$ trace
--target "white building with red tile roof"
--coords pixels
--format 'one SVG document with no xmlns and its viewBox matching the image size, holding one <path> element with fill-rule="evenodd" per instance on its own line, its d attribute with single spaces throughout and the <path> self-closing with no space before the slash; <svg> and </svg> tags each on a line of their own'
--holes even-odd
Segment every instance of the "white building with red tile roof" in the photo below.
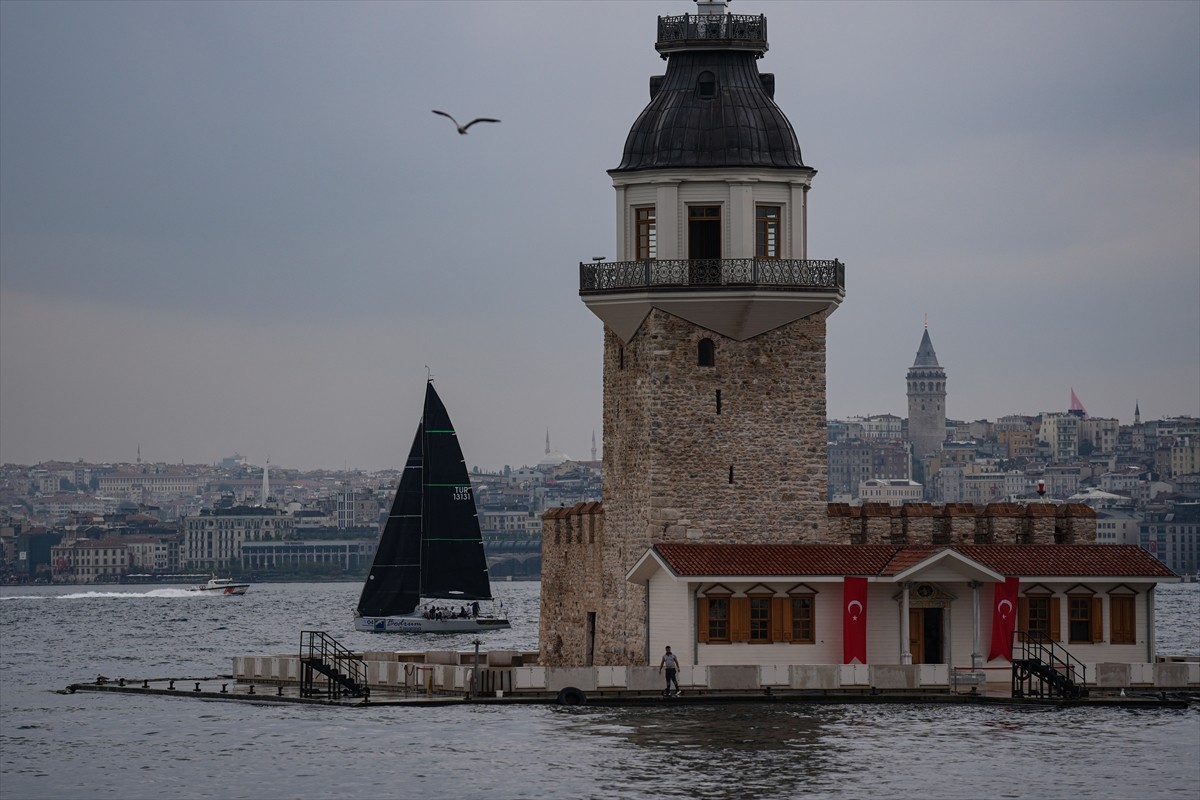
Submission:
<svg viewBox="0 0 1200 800">
<path fill-rule="evenodd" d="M 1023 642 L 1031 636 L 1062 662 L 1075 665 L 1081 686 L 1113 681 L 1112 685 L 1161 684 L 1156 677 L 1154 586 L 1180 579 L 1140 547 L 1108 545 L 962 545 L 948 546 L 659 543 L 647 550 L 628 573 L 627 580 L 645 586 L 648 609 L 645 634 L 652 654 L 670 645 L 685 664 L 702 669 L 738 664 L 785 671 L 779 674 L 814 676 L 813 670 L 788 673 L 790 667 L 828 666 L 823 684 L 865 681 L 872 686 L 907 689 L 986 681 L 1008 683 Z M 865 592 L 857 609 L 865 628 L 865 659 L 846 659 L 848 630 L 859 622 L 848 611 L 850 581 L 865 581 Z M 1009 613 L 1004 640 L 1016 642 L 1017 654 L 992 652 L 998 608 Z M 1200 684 L 1200 664 L 1181 665 L 1168 683 Z M 1003 609 L 1005 579 L 1016 579 L 1016 602 Z"/>
</svg>

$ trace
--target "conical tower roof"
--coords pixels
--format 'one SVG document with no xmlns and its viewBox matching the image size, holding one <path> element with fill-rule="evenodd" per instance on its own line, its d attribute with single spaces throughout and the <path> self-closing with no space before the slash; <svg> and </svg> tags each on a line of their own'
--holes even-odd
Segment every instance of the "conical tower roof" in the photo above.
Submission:
<svg viewBox="0 0 1200 800">
<path fill-rule="evenodd" d="M 913 367 L 940 367 L 927 329 L 925 329 L 923 335 Z"/>
</svg>

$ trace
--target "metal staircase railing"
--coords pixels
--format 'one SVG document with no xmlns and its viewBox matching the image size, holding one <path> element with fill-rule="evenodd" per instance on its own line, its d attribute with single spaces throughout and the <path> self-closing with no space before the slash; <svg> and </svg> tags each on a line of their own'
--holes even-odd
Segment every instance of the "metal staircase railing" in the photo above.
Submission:
<svg viewBox="0 0 1200 800">
<path fill-rule="evenodd" d="M 301 684 L 300 691 L 301 697 L 327 696 L 334 699 L 346 696 L 369 698 L 370 690 L 367 684 L 367 667 L 364 661 L 323 631 L 302 631 L 300 647 Z"/>
<path fill-rule="evenodd" d="M 1055 642 L 1042 631 L 1014 631 L 1014 656 L 1012 660 L 1012 693 L 1014 697 L 1056 697 L 1074 699 L 1087 696 L 1086 667 L 1063 647 Z"/>
</svg>

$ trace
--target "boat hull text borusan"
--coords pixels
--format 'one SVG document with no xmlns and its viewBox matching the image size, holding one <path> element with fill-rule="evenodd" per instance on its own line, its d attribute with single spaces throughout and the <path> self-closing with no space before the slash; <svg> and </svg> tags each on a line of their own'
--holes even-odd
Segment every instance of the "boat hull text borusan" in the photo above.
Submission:
<svg viewBox="0 0 1200 800">
<path fill-rule="evenodd" d="M 385 633 L 460 633 L 479 632 L 510 627 L 509 621 L 502 617 L 491 617 L 447 619 L 442 620 L 426 618 L 419 614 L 381 617 L 359 616 L 355 618 L 355 630 L 362 632 Z"/>
<path fill-rule="evenodd" d="M 505 614 L 484 612 L 479 603 L 492 600 L 488 570 L 470 479 L 457 437 L 446 410 L 431 382 L 427 382 L 423 414 L 356 610 L 354 625 L 356 631 L 383 633 L 482 632 L 511 627 Z"/>
</svg>

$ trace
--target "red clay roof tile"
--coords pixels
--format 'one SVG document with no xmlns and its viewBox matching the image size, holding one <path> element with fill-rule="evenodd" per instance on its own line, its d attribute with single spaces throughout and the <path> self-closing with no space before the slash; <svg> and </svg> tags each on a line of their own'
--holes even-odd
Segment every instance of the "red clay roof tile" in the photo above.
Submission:
<svg viewBox="0 0 1200 800">
<path fill-rule="evenodd" d="M 949 547 L 930 546 L 783 544 L 705 544 L 672 542 L 656 544 L 654 549 L 676 574 L 683 576 L 766 576 L 895 575 L 925 560 L 943 549 L 952 549 L 994 571 L 1005 575 L 1037 577 L 1175 577 L 1174 573 L 1147 552 L 1136 546 L 1084 544 L 1080 545 L 968 545 Z"/>
</svg>

